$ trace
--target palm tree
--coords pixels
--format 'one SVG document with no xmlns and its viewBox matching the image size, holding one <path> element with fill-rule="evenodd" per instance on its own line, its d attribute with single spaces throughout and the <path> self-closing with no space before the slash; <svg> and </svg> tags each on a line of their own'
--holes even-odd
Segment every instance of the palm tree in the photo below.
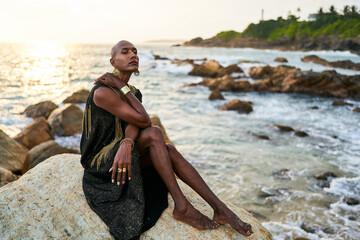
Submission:
<svg viewBox="0 0 360 240">
<path fill-rule="evenodd" d="M 350 7 L 347 5 L 346 5 L 343 10 L 343 12 L 344 16 L 345 16 L 349 15 L 350 11 Z"/>
<path fill-rule="evenodd" d="M 324 8 L 320 7 L 317 14 L 318 18 L 321 18 L 324 14 L 323 9 Z"/>
<path fill-rule="evenodd" d="M 357 11 L 357 7 L 354 5 L 352 5 L 351 8 L 351 15 L 354 16 L 358 15 Z"/>
<path fill-rule="evenodd" d="M 332 4 L 329 9 L 330 10 L 330 14 L 333 15 L 337 15 L 337 13 L 334 6 Z"/>
</svg>

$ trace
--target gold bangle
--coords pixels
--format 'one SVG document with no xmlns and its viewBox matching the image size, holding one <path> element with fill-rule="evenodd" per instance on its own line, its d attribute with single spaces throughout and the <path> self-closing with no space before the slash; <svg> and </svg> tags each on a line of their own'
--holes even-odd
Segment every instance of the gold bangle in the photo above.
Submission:
<svg viewBox="0 0 360 240">
<path fill-rule="evenodd" d="M 121 140 L 120 145 L 121 145 L 123 141 L 130 141 L 132 144 L 132 148 L 131 149 L 132 151 L 134 147 L 134 143 L 132 139 L 128 138 L 123 138 L 125 139 Z"/>
<path fill-rule="evenodd" d="M 127 93 L 131 91 L 129 87 L 126 85 L 124 86 L 120 89 L 120 92 L 123 93 L 121 94 L 125 96 Z"/>
</svg>

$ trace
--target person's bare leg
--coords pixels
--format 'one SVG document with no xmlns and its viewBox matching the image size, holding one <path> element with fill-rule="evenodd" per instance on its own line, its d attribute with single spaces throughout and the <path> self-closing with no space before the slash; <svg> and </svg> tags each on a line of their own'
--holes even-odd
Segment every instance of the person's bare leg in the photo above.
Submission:
<svg viewBox="0 0 360 240">
<path fill-rule="evenodd" d="M 193 189 L 214 209 L 214 215 L 213 219 L 219 223 L 224 224 L 229 223 L 235 230 L 244 235 L 249 236 L 252 232 L 251 225 L 242 221 L 242 220 L 238 218 L 236 214 L 231 211 L 211 190 L 196 170 L 176 149 L 172 144 L 166 144 L 167 148 L 171 162 L 175 172 L 179 178 L 183 181 Z"/>
<path fill-rule="evenodd" d="M 195 227 L 199 229 L 217 228 L 219 224 L 203 215 L 190 204 L 181 191 L 177 183 L 167 149 L 161 131 L 158 127 L 150 127 L 141 131 L 137 139 L 141 157 L 147 159 L 146 155 L 149 154 L 153 165 L 167 187 L 174 201 L 175 205 L 173 213 L 174 218 Z"/>
</svg>

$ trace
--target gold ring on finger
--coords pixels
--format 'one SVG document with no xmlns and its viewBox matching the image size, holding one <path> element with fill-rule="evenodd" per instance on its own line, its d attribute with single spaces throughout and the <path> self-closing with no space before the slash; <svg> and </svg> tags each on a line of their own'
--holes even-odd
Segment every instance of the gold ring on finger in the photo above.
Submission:
<svg viewBox="0 0 360 240">
<path fill-rule="evenodd" d="M 122 169 L 120 168 L 118 168 L 118 172 L 121 173 L 122 171 Z"/>
<path fill-rule="evenodd" d="M 125 172 L 126 172 L 126 168 L 123 168 L 122 171 Z"/>
</svg>

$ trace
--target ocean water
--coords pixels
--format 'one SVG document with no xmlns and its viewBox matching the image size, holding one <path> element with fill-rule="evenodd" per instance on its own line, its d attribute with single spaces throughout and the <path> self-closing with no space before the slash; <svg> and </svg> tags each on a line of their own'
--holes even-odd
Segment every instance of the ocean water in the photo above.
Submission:
<svg viewBox="0 0 360 240">
<path fill-rule="evenodd" d="M 280 64 L 273 61 L 274 57 L 286 57 L 289 61 L 287 65 L 295 66 L 303 70 L 321 71 L 333 69 L 343 74 L 351 75 L 360 74 L 359 71 L 336 69 L 310 63 L 302 63 L 300 58 L 313 53 L 328 60 L 349 60 L 360 62 L 360 56 L 347 52 L 322 51 L 318 52 L 286 52 L 270 50 L 182 47 L 172 47 L 167 43 L 142 43 L 136 45 L 139 51 L 141 76 L 131 78 L 130 83 L 141 89 L 143 96 L 143 103 L 148 112 L 159 116 L 170 138 L 175 144 L 177 148 L 198 170 L 215 193 L 222 199 L 243 208 L 262 214 L 260 220 L 272 233 L 275 239 L 291 239 L 300 235 L 311 239 L 360 239 L 360 205 L 349 206 L 344 201 L 345 196 L 360 199 L 360 114 L 352 111 L 353 107 L 360 107 L 360 100 L 346 99 L 355 106 L 332 107 L 332 98 L 314 97 L 298 94 L 258 93 L 223 93 L 226 100 L 209 101 L 207 97 L 211 93 L 207 87 L 184 87 L 184 84 L 199 82 L 202 78 L 187 75 L 192 66 L 187 65 L 179 66 L 171 64 L 170 60 L 154 60 L 153 53 L 170 58 L 215 59 L 225 66 L 245 60 L 257 61 L 261 63 L 238 63 L 245 73 L 242 78 L 253 81 L 248 75 L 249 67 L 268 64 L 275 66 Z M 26 106 L 45 100 L 51 100 L 61 105 L 62 100 L 73 92 L 82 88 L 91 89 L 94 79 L 106 72 L 112 71 L 109 60 L 110 45 L 40 43 L 36 44 L 0 43 L 0 128 L 12 137 L 33 120 L 19 114 Z M 254 111 L 247 115 L 218 110 L 219 106 L 235 98 L 253 102 Z M 323 188 L 313 176 L 326 171 L 331 171 L 340 177 L 331 180 L 330 186 Z M 300 138 L 291 133 L 280 133 L 273 124 L 289 125 L 295 129 L 307 132 L 310 137 Z M 57 137 L 56 141 L 65 146 L 78 145 L 80 139 L 80 135 L 71 137 Z M 269 136 L 270 140 L 261 140 L 254 136 L 260 134 Z M 278 176 L 273 173 L 282 169 L 289 169 Z M 318 111 L 310 108 L 314 106 L 319 106 Z"/>
</svg>

